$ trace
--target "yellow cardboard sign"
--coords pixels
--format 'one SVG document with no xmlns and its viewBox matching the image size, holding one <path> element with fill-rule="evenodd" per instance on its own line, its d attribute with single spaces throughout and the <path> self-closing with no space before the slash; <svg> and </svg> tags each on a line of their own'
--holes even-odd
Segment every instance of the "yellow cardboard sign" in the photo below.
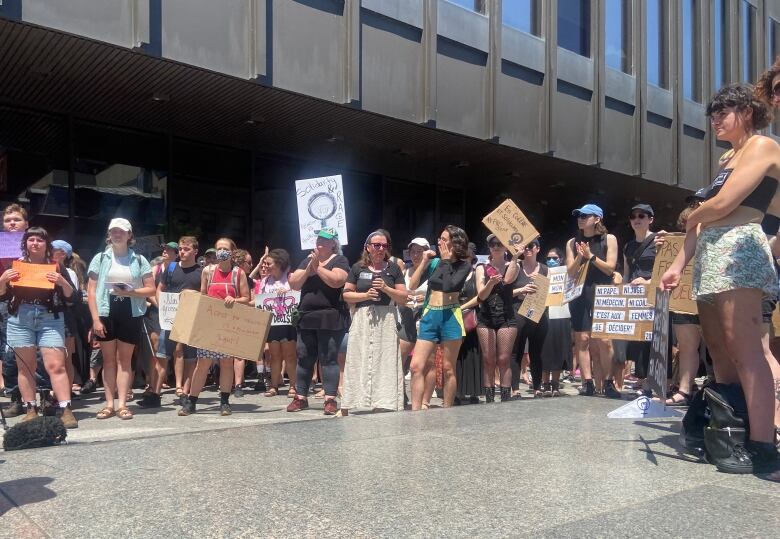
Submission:
<svg viewBox="0 0 780 539">
<path fill-rule="evenodd" d="M 511 199 L 507 199 L 494 210 L 484 217 L 482 222 L 503 244 L 511 252 L 518 254 L 523 254 L 525 246 L 538 237 L 539 233 L 519 208 Z"/>
</svg>

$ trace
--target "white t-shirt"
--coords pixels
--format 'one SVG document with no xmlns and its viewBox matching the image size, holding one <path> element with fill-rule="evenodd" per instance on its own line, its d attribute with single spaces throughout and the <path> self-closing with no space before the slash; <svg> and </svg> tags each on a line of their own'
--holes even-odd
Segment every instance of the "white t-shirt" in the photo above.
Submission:
<svg viewBox="0 0 780 539">
<path fill-rule="evenodd" d="M 131 258 L 129 254 L 117 257 L 112 250 L 111 255 L 112 259 L 110 268 L 106 275 L 105 283 L 123 283 L 131 285 L 135 288 L 140 288 L 142 284 L 141 278 L 133 280 L 129 265 Z"/>
</svg>

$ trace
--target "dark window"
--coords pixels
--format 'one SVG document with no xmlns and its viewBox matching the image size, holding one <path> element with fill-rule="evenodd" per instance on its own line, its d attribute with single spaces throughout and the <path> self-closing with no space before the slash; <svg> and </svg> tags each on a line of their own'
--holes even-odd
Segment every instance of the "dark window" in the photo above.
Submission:
<svg viewBox="0 0 780 539">
<path fill-rule="evenodd" d="M 728 31 L 729 27 L 728 14 L 728 0 L 714 0 L 713 5 L 713 39 L 714 61 L 713 69 L 714 85 L 716 89 L 720 89 L 730 80 L 729 47 L 729 36 Z"/>
<path fill-rule="evenodd" d="M 701 76 L 701 43 L 700 0 L 683 0 L 683 89 L 685 98 L 700 103 L 702 99 Z"/>
<path fill-rule="evenodd" d="M 756 8 L 750 4 L 747 0 L 742 0 L 740 4 L 740 18 L 741 26 L 740 30 L 741 52 L 741 77 L 743 82 L 754 82 L 757 77 L 756 52 L 755 41 L 756 17 Z"/>
<path fill-rule="evenodd" d="M 590 0 L 558 0 L 558 26 L 557 30 L 558 40 L 558 46 L 562 47 L 585 57 L 590 57 Z"/>
</svg>

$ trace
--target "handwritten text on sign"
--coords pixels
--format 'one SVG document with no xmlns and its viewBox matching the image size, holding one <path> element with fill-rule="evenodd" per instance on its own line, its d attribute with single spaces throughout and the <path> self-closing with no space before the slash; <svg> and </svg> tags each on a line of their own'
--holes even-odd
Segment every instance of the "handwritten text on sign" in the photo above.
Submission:
<svg viewBox="0 0 780 539">
<path fill-rule="evenodd" d="M 537 292 L 526 295 L 518 311 L 519 314 L 526 318 L 538 323 L 545 312 L 547 295 L 550 281 L 548 277 L 541 274 L 537 274 L 532 278 L 537 287 Z"/>
<path fill-rule="evenodd" d="M 566 273 L 565 278 L 562 303 L 566 304 L 581 296 L 584 288 L 584 284 L 586 279 L 590 262 L 588 261 L 581 265 L 577 271 L 577 274 L 573 277 Z"/>
<path fill-rule="evenodd" d="M 692 261 L 687 264 L 682 273 L 679 285 L 671 292 L 669 309 L 674 312 L 693 314 L 698 314 L 696 302 L 692 295 L 693 271 Z M 685 236 L 684 234 L 666 234 L 664 244 L 657 248 L 657 252 L 654 264 L 651 282 L 653 288 L 657 288 L 661 277 L 670 267 L 678 253 L 682 250 Z M 652 304 L 652 296 L 649 300 Z"/>
<path fill-rule="evenodd" d="M 493 211 L 483 218 L 483 223 L 511 252 L 522 254 L 526 245 L 538 237 L 539 233 L 519 208 L 511 199 L 507 199 Z"/>
<path fill-rule="evenodd" d="M 647 287 L 640 285 L 625 285 L 615 286 L 605 285 L 596 287 L 591 335 L 598 338 L 617 338 L 625 340 L 643 341 L 650 340 L 652 333 L 652 325 L 654 317 L 653 309 L 648 307 L 647 292 Z"/>
<path fill-rule="evenodd" d="M 173 326 L 178 309 L 179 303 L 179 294 L 177 293 L 161 292 L 159 296 L 158 310 L 159 312 L 159 321 L 161 329 L 170 331 Z"/>
<path fill-rule="evenodd" d="M 318 231 L 324 228 L 334 228 L 338 233 L 340 245 L 348 244 L 346 213 L 341 175 L 330 176 L 300 180 L 295 182 L 301 245 L 301 249 L 307 250 L 314 248 Z"/>
<path fill-rule="evenodd" d="M 23 287 L 44 289 L 53 290 L 55 285 L 47 279 L 46 274 L 52 272 L 56 272 L 58 267 L 54 264 L 38 264 L 26 263 L 15 259 L 12 263 L 12 268 L 20 273 L 17 280 L 10 282 L 15 287 Z"/>
<path fill-rule="evenodd" d="M 281 295 L 274 293 L 257 294 L 255 297 L 255 303 L 256 307 L 271 312 L 273 316 L 271 326 L 292 325 L 291 315 L 297 307 L 300 301 L 300 291 L 288 291 Z"/>
</svg>

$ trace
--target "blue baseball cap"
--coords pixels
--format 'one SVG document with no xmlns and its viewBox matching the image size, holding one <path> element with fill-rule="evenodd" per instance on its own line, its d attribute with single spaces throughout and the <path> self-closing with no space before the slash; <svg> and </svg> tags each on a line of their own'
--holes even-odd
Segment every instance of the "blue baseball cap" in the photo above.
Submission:
<svg viewBox="0 0 780 539">
<path fill-rule="evenodd" d="M 572 213 L 573 216 L 579 216 L 580 214 L 587 215 L 594 215 L 600 218 L 603 218 L 603 210 L 598 206 L 594 204 L 586 204 L 578 209 L 573 210 Z"/>
<path fill-rule="evenodd" d="M 72 246 L 67 242 L 63 240 L 53 240 L 51 244 L 52 249 L 56 249 L 64 251 L 67 257 L 72 256 L 73 250 Z"/>
</svg>

